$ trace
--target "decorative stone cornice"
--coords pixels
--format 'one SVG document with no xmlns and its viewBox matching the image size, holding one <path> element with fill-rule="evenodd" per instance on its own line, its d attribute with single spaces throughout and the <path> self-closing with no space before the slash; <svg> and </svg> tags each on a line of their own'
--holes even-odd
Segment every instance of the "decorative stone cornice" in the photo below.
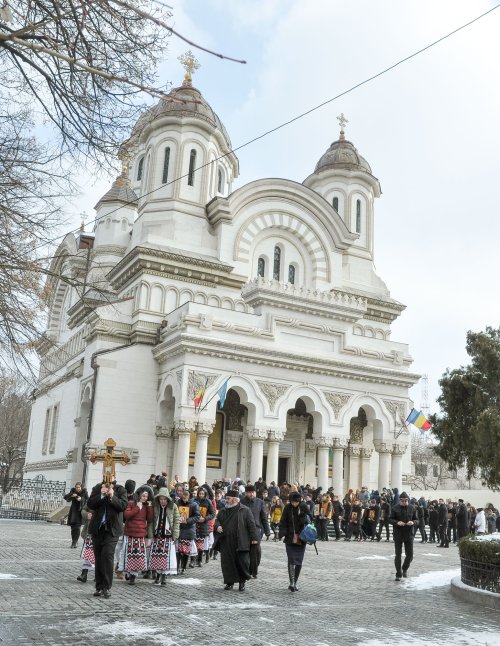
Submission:
<svg viewBox="0 0 500 646">
<path fill-rule="evenodd" d="M 317 437 L 313 438 L 314 443 L 317 448 L 331 448 L 333 445 L 333 438 L 331 437 L 327 437 L 321 436 L 323 437 Z"/>
<path fill-rule="evenodd" d="M 398 456 L 398 455 L 402 455 L 406 453 L 407 447 L 409 445 L 399 443 L 395 443 L 392 447 L 392 454 Z"/>
<path fill-rule="evenodd" d="M 269 432 L 268 438 L 268 442 L 282 442 L 284 439 L 286 432 L 282 430 L 278 430 L 272 429 Z"/>
<path fill-rule="evenodd" d="M 76 364 L 70 365 L 67 369 L 66 373 L 57 379 L 51 382 L 43 384 L 39 388 L 34 391 L 33 396 L 35 399 L 40 397 L 61 384 L 72 379 L 81 377 L 83 373 L 83 357 L 80 361 L 79 359 Z"/>
<path fill-rule="evenodd" d="M 359 458 L 361 454 L 361 447 L 353 446 L 349 446 L 347 449 L 347 453 L 350 457 Z"/>
<path fill-rule="evenodd" d="M 157 425 L 155 434 L 157 439 L 167 439 L 173 436 L 173 426 L 158 426 Z"/>
<path fill-rule="evenodd" d="M 333 448 L 336 449 L 341 449 L 343 450 L 347 448 L 349 439 L 344 437 L 345 438 L 334 437 L 333 439 L 332 437 L 333 444 Z"/>
<path fill-rule="evenodd" d="M 337 319 L 352 322 L 359 320 L 366 313 L 367 301 L 366 297 L 335 289 L 327 291 L 312 290 L 304 287 L 258 277 L 246 283 L 242 290 L 242 298 L 254 308 L 264 305 Z"/>
<path fill-rule="evenodd" d="M 375 450 L 379 453 L 391 453 L 392 451 L 392 444 L 386 442 L 382 440 L 375 440 L 373 441 L 375 448 Z"/>
<path fill-rule="evenodd" d="M 281 384 L 277 384 L 269 382 L 257 381 L 259 388 L 266 398 L 268 402 L 270 409 L 270 413 L 274 412 L 276 403 L 281 397 L 285 395 L 290 388 L 290 385 Z"/>
<path fill-rule="evenodd" d="M 361 448 L 360 454 L 362 459 L 370 459 L 373 452 L 373 449 L 369 448 Z"/>
<path fill-rule="evenodd" d="M 239 446 L 240 443 L 242 438 L 243 434 L 242 432 L 234 431 L 226 431 L 224 434 L 225 440 L 228 445 L 233 446 Z"/>
<path fill-rule="evenodd" d="M 325 398 L 331 407 L 334 413 L 335 419 L 339 419 L 339 414 L 342 408 L 349 402 L 353 395 L 337 392 L 332 392 L 322 391 Z"/>
<path fill-rule="evenodd" d="M 197 421 L 189 419 L 185 419 L 181 420 L 175 420 L 175 430 L 177 433 L 177 435 L 190 433 L 195 431 Z"/>
<path fill-rule="evenodd" d="M 34 471 L 39 471 L 60 469 L 68 467 L 69 462 L 68 457 L 63 458 L 41 461 L 37 462 L 25 463 L 23 467 L 23 472 Z"/>
<path fill-rule="evenodd" d="M 197 422 L 195 426 L 195 431 L 197 435 L 202 435 L 207 436 L 207 437 L 211 435 L 215 427 L 215 423 L 203 422 Z"/>
<path fill-rule="evenodd" d="M 260 428 L 255 428 L 247 430 L 247 434 L 248 438 L 252 441 L 263 441 L 267 439 L 268 435 L 268 429 Z"/>
</svg>

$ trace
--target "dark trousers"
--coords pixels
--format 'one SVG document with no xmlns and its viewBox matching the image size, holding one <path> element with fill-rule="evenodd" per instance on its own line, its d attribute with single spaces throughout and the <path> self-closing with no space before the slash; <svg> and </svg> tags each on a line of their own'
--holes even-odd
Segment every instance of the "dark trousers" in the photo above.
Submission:
<svg viewBox="0 0 500 646">
<path fill-rule="evenodd" d="M 317 527 L 318 533 L 318 539 L 324 541 L 328 541 L 328 533 L 327 531 L 328 519 L 324 518 L 320 519 L 318 519 Z"/>
<path fill-rule="evenodd" d="M 445 525 L 441 525 L 440 527 L 439 525 L 439 533 L 440 545 L 447 546 L 449 545 L 449 541 L 447 533 L 447 528 Z"/>
<path fill-rule="evenodd" d="M 386 537 L 388 541 L 390 538 L 390 531 L 388 519 L 384 520 L 380 519 L 379 524 L 377 536 L 381 538 L 383 529 L 385 526 L 386 532 Z"/>
<path fill-rule="evenodd" d="M 447 532 L 447 538 L 449 543 L 452 539 L 452 535 L 453 537 L 453 542 L 456 542 L 457 537 L 456 534 L 457 530 L 455 525 L 448 525 Z"/>
<path fill-rule="evenodd" d="M 365 524 L 364 530 L 367 535 L 370 539 L 374 539 L 376 537 L 377 531 L 377 522 L 374 520 L 373 522 L 367 521 L 366 526 Z"/>
<path fill-rule="evenodd" d="M 421 538 L 423 542 L 427 541 L 428 539 L 424 523 L 423 524 L 423 520 L 419 525 L 419 527 Z"/>
<path fill-rule="evenodd" d="M 438 530 L 435 526 L 431 526 L 429 527 L 430 533 L 429 542 L 436 542 L 436 533 L 439 534 Z"/>
<path fill-rule="evenodd" d="M 395 541 L 395 566 L 397 575 L 401 576 L 402 572 L 408 570 L 409 566 L 413 559 L 413 539 L 402 541 Z M 405 558 L 402 567 L 401 566 L 402 551 L 403 545 L 404 543 L 405 554 Z"/>
<path fill-rule="evenodd" d="M 468 535 L 468 529 L 465 527 L 457 527 L 457 536 L 458 540 Z"/>
<path fill-rule="evenodd" d="M 92 536 L 95 556 L 95 582 L 97 590 L 110 589 L 112 585 L 114 564 L 114 556 L 116 545 L 118 541 L 118 537 L 113 536 L 109 531 L 100 531 Z"/>
<path fill-rule="evenodd" d="M 334 517 L 332 520 L 334 528 L 336 539 L 338 539 L 340 538 L 340 534 L 339 519 L 338 517 Z"/>
<path fill-rule="evenodd" d="M 71 535 L 72 541 L 75 545 L 77 543 L 80 535 L 81 526 L 77 525 L 71 525 Z"/>
<path fill-rule="evenodd" d="M 261 560 L 261 547 L 260 543 L 251 545 L 249 555 L 250 559 L 250 563 L 249 567 L 251 576 L 256 577 L 258 573 L 258 568 L 260 564 Z"/>
</svg>

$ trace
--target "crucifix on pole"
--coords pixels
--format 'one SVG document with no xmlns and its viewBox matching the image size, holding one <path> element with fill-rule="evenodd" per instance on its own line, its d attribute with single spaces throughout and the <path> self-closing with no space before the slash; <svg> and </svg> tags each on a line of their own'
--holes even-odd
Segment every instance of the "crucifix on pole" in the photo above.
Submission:
<svg viewBox="0 0 500 646">
<path fill-rule="evenodd" d="M 116 478 L 115 470 L 117 462 L 118 463 L 125 465 L 130 462 L 130 457 L 125 451 L 115 452 L 116 443 L 112 438 L 108 438 L 104 443 L 105 451 L 95 451 L 89 456 L 88 460 L 93 464 L 99 462 L 103 462 L 103 481 L 110 485 Z"/>
</svg>

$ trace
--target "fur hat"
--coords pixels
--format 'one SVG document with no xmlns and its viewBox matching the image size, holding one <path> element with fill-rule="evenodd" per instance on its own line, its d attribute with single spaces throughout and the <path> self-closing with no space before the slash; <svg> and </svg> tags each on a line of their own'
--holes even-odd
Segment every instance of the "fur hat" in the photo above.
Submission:
<svg viewBox="0 0 500 646">
<path fill-rule="evenodd" d="M 291 491 L 289 494 L 288 498 L 289 502 L 300 502 L 301 500 L 301 496 L 299 492 L 297 491 Z"/>
<path fill-rule="evenodd" d="M 148 501 L 149 501 L 153 502 L 154 498 L 154 493 L 152 488 L 148 485 L 142 485 L 136 490 L 135 494 L 135 498 L 138 502 L 139 501 L 142 494 L 142 493 L 147 492 L 148 494 Z"/>
<path fill-rule="evenodd" d="M 251 484 L 245 486 L 245 492 L 255 492 L 256 490 L 255 486 Z"/>
<path fill-rule="evenodd" d="M 238 490 L 228 490 L 225 497 L 230 497 L 239 499 L 239 495 L 240 495 Z"/>
</svg>

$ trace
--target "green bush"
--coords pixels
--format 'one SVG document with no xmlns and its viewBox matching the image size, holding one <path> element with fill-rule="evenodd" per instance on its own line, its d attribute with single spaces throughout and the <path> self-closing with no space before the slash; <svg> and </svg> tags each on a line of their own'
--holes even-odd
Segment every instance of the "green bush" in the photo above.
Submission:
<svg viewBox="0 0 500 646">
<path fill-rule="evenodd" d="M 500 540 L 475 540 L 473 536 L 468 536 L 458 540 L 459 553 L 461 558 L 494 565 L 500 565 Z"/>
</svg>

